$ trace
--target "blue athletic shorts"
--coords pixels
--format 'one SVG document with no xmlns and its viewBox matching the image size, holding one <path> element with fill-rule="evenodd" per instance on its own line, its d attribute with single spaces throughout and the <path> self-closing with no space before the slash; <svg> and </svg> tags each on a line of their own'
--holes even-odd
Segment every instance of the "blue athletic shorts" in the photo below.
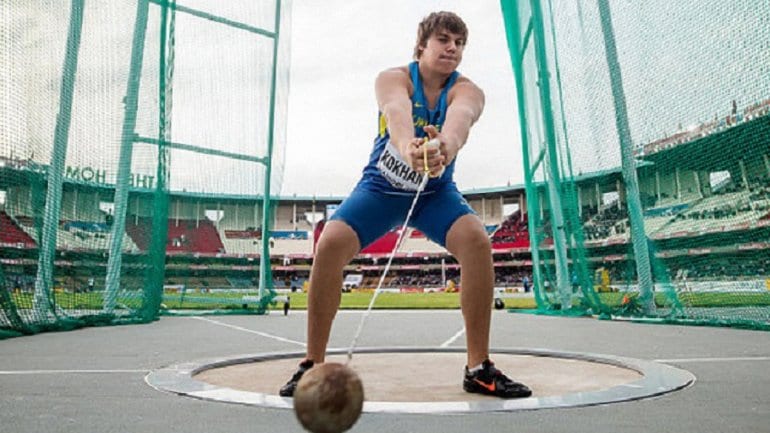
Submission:
<svg viewBox="0 0 770 433">
<path fill-rule="evenodd" d="M 390 194 L 374 190 L 364 185 L 359 184 L 337 209 L 330 219 L 343 221 L 353 228 L 357 235 L 362 249 L 369 245 L 390 230 L 403 224 L 415 194 Z M 454 183 L 450 183 L 438 190 L 421 194 L 416 205 L 408 225 L 421 231 L 431 240 L 445 247 L 447 233 L 457 219 L 467 214 L 476 214 L 457 189 Z"/>
</svg>

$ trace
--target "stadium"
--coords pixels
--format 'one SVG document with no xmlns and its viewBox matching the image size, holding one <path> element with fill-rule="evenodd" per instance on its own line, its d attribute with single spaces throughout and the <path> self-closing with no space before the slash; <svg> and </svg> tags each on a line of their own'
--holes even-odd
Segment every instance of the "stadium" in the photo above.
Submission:
<svg viewBox="0 0 770 433">
<path fill-rule="evenodd" d="M 747 294 L 746 306 L 752 305 L 751 292 L 762 294 L 768 290 L 770 206 L 769 157 L 764 141 L 746 142 L 744 136 L 767 136 L 770 98 L 733 113 L 728 111 L 716 120 L 637 147 L 637 157 L 648 164 L 639 170 L 645 229 L 657 245 L 655 254 L 666 268 L 676 291 L 697 294 L 731 293 L 735 297 Z M 259 286 L 259 268 L 262 239 L 261 221 L 262 200 L 254 197 L 170 192 L 165 249 L 167 260 L 163 282 L 166 304 L 179 308 L 211 309 L 214 304 L 240 309 L 243 297 L 254 297 Z M 88 303 L 89 294 L 104 293 L 115 198 L 115 187 L 105 183 L 104 168 L 66 167 L 55 259 L 53 292 L 73 303 Z M 627 292 L 637 279 L 629 253 L 630 226 L 619 169 L 578 175 L 574 181 L 580 206 L 579 217 L 596 292 Z M 1 175 L 3 264 L 7 287 L 18 296 L 34 294 L 39 240 L 33 184 L 45 184 L 48 167 L 28 160 L 3 158 Z M 532 258 L 525 189 L 522 185 L 466 191 L 464 196 L 486 225 L 494 250 L 497 291 L 504 294 L 529 293 L 535 308 L 532 286 Z M 345 197 L 279 197 L 273 199 L 268 245 L 272 278 L 270 289 L 282 294 L 306 290 L 315 241 L 325 221 Z M 458 290 L 459 266 L 449 253 L 416 230 L 408 228 L 384 287 L 386 291 L 412 292 Z M 137 176 L 132 184 L 122 248 L 128 262 L 137 262 L 149 253 L 151 239 L 146 227 L 152 226 L 153 178 Z M 363 250 L 346 269 L 346 278 L 355 291 L 373 291 L 402 229 L 398 227 Z M 140 272 L 127 271 L 121 285 L 129 290 L 141 290 L 144 280 Z M 195 295 L 180 306 L 181 293 L 212 294 L 211 300 L 195 306 Z M 670 161 L 688 160 L 686 165 L 670 166 Z M 542 252 L 553 255 L 553 240 Z M 215 294 L 235 294 L 229 301 Z M 733 154 L 734 159 L 714 157 Z M 544 231 L 550 222 L 544 217 Z"/>
<path fill-rule="evenodd" d="M 0 77 L 0 350 L 10 355 L 0 365 L 0 382 L 11 391 L 2 399 L 12 410 L 0 420 L 14 431 L 74 431 L 63 421 L 74 416 L 77 430 L 133 429 L 169 431 L 160 421 L 167 411 L 180 431 L 298 431 L 286 401 L 273 395 L 274 380 L 285 380 L 306 346 L 302 337 L 316 243 L 325 226 L 345 197 L 307 186 L 318 194 L 282 193 L 291 141 L 289 115 L 293 34 L 304 31 L 295 20 L 304 6 L 286 0 L 220 3 L 173 0 L 123 0 L 111 3 L 73 0 L 64 7 L 13 1 L 0 6 L 4 49 Z M 522 155 L 522 181 L 461 188 L 462 196 L 484 224 L 492 247 L 494 270 L 493 352 L 503 365 L 534 369 L 535 397 L 508 404 L 468 401 L 447 391 L 412 401 L 374 392 L 355 431 L 383 431 L 397 425 L 404 431 L 509 429 L 513 418 L 533 432 L 540 423 L 549 431 L 725 431 L 761 431 L 767 420 L 767 349 L 770 312 L 770 71 L 765 55 L 770 8 L 745 0 L 726 6 L 710 0 L 697 7 L 550 0 L 512 1 L 493 2 L 515 87 L 515 124 L 502 139 Z M 340 360 L 349 346 L 349 363 L 365 319 L 371 321 L 358 356 L 377 368 L 354 364 L 373 383 L 405 355 L 417 353 L 440 370 L 462 349 L 460 264 L 452 254 L 410 225 L 400 225 L 361 250 L 344 269 L 341 307 L 329 353 Z M 581 375 L 574 362 L 623 369 L 641 377 L 619 385 L 598 384 L 615 373 L 603 371 L 577 391 L 550 390 L 549 374 L 571 382 Z M 32 417 L 66 393 L 58 391 L 27 406 L 19 400 L 48 390 L 46 374 L 78 393 L 73 407 L 54 409 L 54 421 Z M 223 368 L 256 368 L 277 361 L 271 370 L 220 382 L 196 382 L 196 374 Z M 77 416 L 93 397 L 116 398 L 104 404 L 116 416 Z M 140 406 L 140 395 L 157 403 L 148 413 Z M 151 387 L 126 391 L 140 376 Z M 715 402 L 722 391 L 732 393 L 733 402 Z M 686 32 L 689 25 L 703 29 L 698 37 Z M 104 374 L 104 388 L 88 383 Z M 685 29 L 663 31 L 685 21 Z M 597 419 L 616 419 L 593 428 Z"/>
</svg>

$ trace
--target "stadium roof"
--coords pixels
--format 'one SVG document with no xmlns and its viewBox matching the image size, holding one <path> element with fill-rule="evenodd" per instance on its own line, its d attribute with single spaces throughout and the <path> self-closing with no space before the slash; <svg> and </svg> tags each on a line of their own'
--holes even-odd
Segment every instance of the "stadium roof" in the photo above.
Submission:
<svg viewBox="0 0 770 433">
<path fill-rule="evenodd" d="M 756 159 L 761 161 L 761 155 L 767 152 L 768 142 L 766 137 L 770 137 L 770 116 L 761 116 L 707 136 L 683 143 L 663 151 L 644 156 L 645 160 L 667 169 L 674 166 L 685 169 L 710 170 L 732 170 L 739 159 Z"/>
</svg>

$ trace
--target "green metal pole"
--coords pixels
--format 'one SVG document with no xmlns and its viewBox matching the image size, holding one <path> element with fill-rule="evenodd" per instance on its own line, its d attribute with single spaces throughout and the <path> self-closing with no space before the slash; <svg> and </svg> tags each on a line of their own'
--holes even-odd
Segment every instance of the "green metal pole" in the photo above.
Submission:
<svg viewBox="0 0 770 433">
<path fill-rule="evenodd" d="M 561 188 L 562 183 L 559 171 L 559 160 L 553 114 L 552 100 L 550 90 L 550 73 L 548 67 L 542 10 L 540 0 L 530 0 L 533 24 L 533 35 L 535 50 L 535 56 L 538 72 L 538 83 L 541 106 L 544 137 L 547 150 L 547 171 L 546 182 L 549 192 L 548 196 L 551 204 L 552 228 L 554 244 L 554 252 L 556 275 L 556 282 L 561 301 L 561 308 L 565 310 L 571 308 L 571 291 L 569 280 L 565 224 L 562 211 Z"/>
<path fill-rule="evenodd" d="M 529 141 L 527 130 L 528 123 L 526 101 L 526 91 L 524 83 L 524 68 L 522 60 L 527 47 L 523 45 L 521 34 L 520 18 L 515 0 L 501 0 L 501 6 L 505 17 L 509 17 L 506 32 L 509 51 L 513 68 L 515 82 L 517 90 L 517 102 L 525 179 L 525 191 L 527 199 L 528 227 L 530 235 L 530 242 L 533 276 L 532 286 L 538 308 L 547 308 L 546 302 L 543 298 L 543 279 L 540 263 L 540 254 L 539 247 L 541 240 L 537 232 L 536 221 L 539 214 L 539 205 L 537 188 L 534 182 L 531 161 Z"/>
<path fill-rule="evenodd" d="M 272 62 L 271 84 L 270 97 L 267 148 L 263 200 L 262 225 L 262 245 L 260 259 L 260 273 L 259 290 L 258 295 L 261 300 L 265 298 L 265 290 L 272 293 L 273 289 L 272 274 L 270 264 L 270 245 L 269 247 L 271 206 L 270 202 L 274 139 L 275 109 L 277 70 L 278 48 L 280 36 L 280 22 L 281 0 L 276 0 L 275 7 L 275 17 Z"/>
<path fill-rule="evenodd" d="M 73 0 L 71 4 L 70 22 L 62 75 L 62 83 L 60 92 L 59 109 L 55 130 L 52 157 L 47 173 L 47 188 L 38 261 L 34 298 L 34 310 L 43 318 L 53 307 L 49 297 L 54 277 L 54 263 L 58 228 L 61 210 L 62 190 L 66 159 L 76 76 L 85 4 L 85 0 Z"/>
<path fill-rule="evenodd" d="M 137 0 L 137 9 L 135 23 L 130 66 L 128 78 L 124 117 L 122 132 L 120 153 L 116 178 L 114 197 L 114 215 L 108 258 L 105 294 L 103 305 L 105 312 L 111 313 L 115 306 L 120 285 L 123 240 L 125 229 L 131 165 L 138 101 L 149 6 L 148 0 Z"/>
<path fill-rule="evenodd" d="M 168 199 L 167 186 L 169 171 L 169 151 L 166 144 L 171 138 L 171 125 L 172 93 L 171 89 L 174 66 L 174 35 L 175 13 L 171 5 L 175 0 L 170 1 L 162 0 L 160 4 L 161 12 L 159 58 L 159 65 L 158 112 L 159 118 L 158 141 L 158 159 L 156 171 L 157 183 L 153 197 L 152 228 L 152 237 L 149 249 L 147 273 L 143 287 L 144 293 L 144 301 L 141 313 L 143 319 L 149 321 L 157 318 L 162 300 L 166 253 L 166 245 L 168 226 Z"/>
<path fill-rule="evenodd" d="M 621 148 L 622 171 L 626 190 L 626 198 L 631 228 L 631 238 L 634 251 L 640 295 L 640 302 L 646 315 L 654 312 L 653 285 L 648 240 L 644 227 L 643 215 L 636 169 L 636 162 L 633 155 L 633 147 L 628 118 L 626 100 L 624 92 L 620 65 L 618 60 L 611 14 L 608 0 L 598 0 L 602 29 L 605 45 L 605 51 L 609 72 L 614 104 L 616 124 Z"/>
</svg>

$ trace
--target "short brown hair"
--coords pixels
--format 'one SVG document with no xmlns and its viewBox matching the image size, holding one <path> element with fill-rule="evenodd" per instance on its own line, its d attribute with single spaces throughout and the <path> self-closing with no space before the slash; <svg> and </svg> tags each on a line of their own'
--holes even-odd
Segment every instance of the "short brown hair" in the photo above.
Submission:
<svg viewBox="0 0 770 433">
<path fill-rule="evenodd" d="M 418 26 L 417 39 L 413 55 L 414 59 L 419 59 L 421 52 L 421 47 L 426 45 L 428 39 L 436 32 L 442 30 L 446 30 L 452 33 L 461 35 L 467 42 L 468 30 L 466 25 L 458 15 L 452 12 L 442 11 L 432 13 L 423 19 Z"/>
</svg>

